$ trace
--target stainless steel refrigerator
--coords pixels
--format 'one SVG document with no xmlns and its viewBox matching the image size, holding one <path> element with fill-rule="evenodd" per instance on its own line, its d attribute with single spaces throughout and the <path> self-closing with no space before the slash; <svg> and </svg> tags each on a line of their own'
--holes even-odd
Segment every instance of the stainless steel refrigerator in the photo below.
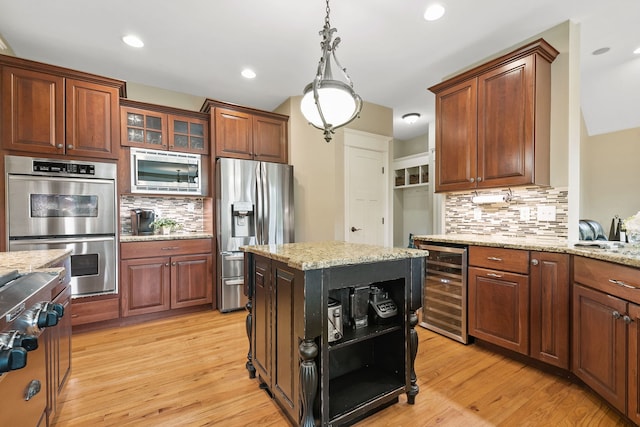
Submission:
<svg viewBox="0 0 640 427">
<path fill-rule="evenodd" d="M 218 308 L 222 313 L 243 308 L 246 303 L 244 292 L 244 255 L 239 248 L 245 245 L 278 244 L 294 242 L 293 181 L 293 167 L 289 165 L 256 161 L 219 158 L 216 165 L 216 208 L 218 253 L 217 272 L 217 292 Z"/>
</svg>

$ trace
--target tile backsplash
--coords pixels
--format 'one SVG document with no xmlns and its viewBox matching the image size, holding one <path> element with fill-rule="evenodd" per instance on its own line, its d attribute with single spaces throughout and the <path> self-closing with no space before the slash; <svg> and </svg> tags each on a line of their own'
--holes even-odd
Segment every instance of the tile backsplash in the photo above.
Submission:
<svg viewBox="0 0 640 427">
<path fill-rule="evenodd" d="M 446 195 L 444 208 L 445 222 L 445 233 L 509 236 L 541 236 L 563 238 L 568 238 L 568 188 L 538 187 L 511 188 L 512 196 L 510 203 L 492 204 L 475 204 L 472 200 L 477 192 L 451 193 Z M 555 207 L 555 220 L 547 220 L 538 218 L 540 212 L 550 206 Z M 508 194 L 509 189 L 478 190 L 478 195 L 484 196 Z"/>
<path fill-rule="evenodd" d="M 169 217 L 178 221 L 183 226 L 182 231 L 199 233 L 204 232 L 204 212 L 203 199 L 197 198 L 190 198 L 162 196 L 163 197 L 143 196 L 132 196 L 128 195 L 120 197 L 120 232 L 123 234 L 131 234 L 131 221 L 130 210 L 136 208 L 153 209 L 158 217 Z"/>
</svg>

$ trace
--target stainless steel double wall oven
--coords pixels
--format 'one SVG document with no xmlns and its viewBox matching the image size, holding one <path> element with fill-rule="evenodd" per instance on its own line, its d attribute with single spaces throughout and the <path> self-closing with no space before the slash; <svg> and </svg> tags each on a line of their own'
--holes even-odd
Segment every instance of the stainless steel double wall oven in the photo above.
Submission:
<svg viewBox="0 0 640 427">
<path fill-rule="evenodd" d="M 86 296 L 113 293 L 117 293 L 117 245 L 116 164 L 79 160 L 44 159 L 18 156 L 5 156 L 6 225 L 9 251 L 68 248 L 72 250 L 71 261 L 71 283 L 73 296 Z"/>
</svg>

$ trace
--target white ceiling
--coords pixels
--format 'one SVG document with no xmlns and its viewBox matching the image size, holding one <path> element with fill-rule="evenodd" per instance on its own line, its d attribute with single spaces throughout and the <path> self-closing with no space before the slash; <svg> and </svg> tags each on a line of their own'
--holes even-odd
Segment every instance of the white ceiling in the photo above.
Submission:
<svg viewBox="0 0 640 427">
<path fill-rule="evenodd" d="M 0 34 L 17 56 L 129 81 L 272 111 L 290 96 L 299 95 L 314 76 L 320 55 L 320 31 L 324 23 L 326 3 L 322 0 L 250 0 L 232 1 L 210 0 L 0 0 Z M 589 134 L 598 134 L 640 126 L 640 116 L 637 105 L 640 98 L 640 56 L 632 53 L 640 44 L 640 0 L 436 0 L 447 7 L 446 15 L 437 22 L 427 22 L 421 17 L 430 0 L 331 0 L 331 23 L 342 40 L 336 55 L 351 75 L 356 90 L 365 101 L 392 108 L 394 112 L 394 137 L 404 140 L 425 133 L 434 117 L 434 98 L 427 88 L 445 77 L 570 19 L 580 24 L 581 42 L 581 104 Z M 140 50 L 123 45 L 121 36 L 134 32 L 144 40 L 146 46 Z M 404 125 L 399 117 L 408 112 L 420 112 L 421 120 L 413 125 Z M 239 76 L 243 67 L 251 67 L 259 74 L 253 81 Z M 594 56 L 590 52 L 605 46 L 612 48 L 606 55 Z"/>
</svg>

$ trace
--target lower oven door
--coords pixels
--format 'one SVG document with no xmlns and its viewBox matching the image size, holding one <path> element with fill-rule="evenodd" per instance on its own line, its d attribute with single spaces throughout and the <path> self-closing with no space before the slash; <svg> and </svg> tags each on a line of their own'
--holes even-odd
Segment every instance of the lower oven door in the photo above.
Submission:
<svg viewBox="0 0 640 427">
<path fill-rule="evenodd" d="M 43 239 L 9 240 L 9 251 L 60 249 L 71 249 L 72 253 L 70 258 L 71 270 L 71 282 L 72 296 L 85 296 L 117 293 L 117 262 L 116 241 L 114 236 L 98 236 L 94 237 L 59 238 Z"/>
</svg>

